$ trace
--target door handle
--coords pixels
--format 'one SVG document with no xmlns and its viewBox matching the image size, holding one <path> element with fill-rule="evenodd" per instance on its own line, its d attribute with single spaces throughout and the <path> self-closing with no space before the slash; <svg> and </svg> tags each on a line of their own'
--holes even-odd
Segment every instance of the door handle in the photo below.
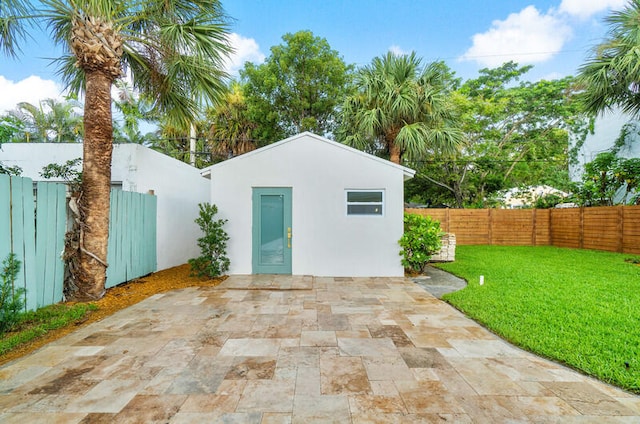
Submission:
<svg viewBox="0 0 640 424">
<path fill-rule="evenodd" d="M 288 248 L 292 248 L 291 247 L 292 231 L 290 226 L 289 228 L 288 226 L 287 232 Z"/>
</svg>

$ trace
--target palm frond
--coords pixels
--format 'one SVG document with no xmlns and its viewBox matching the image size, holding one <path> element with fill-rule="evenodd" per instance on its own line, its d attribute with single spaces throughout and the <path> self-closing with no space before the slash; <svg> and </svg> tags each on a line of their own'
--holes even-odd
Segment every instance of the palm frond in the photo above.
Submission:
<svg viewBox="0 0 640 424">
<path fill-rule="evenodd" d="M 601 113 L 616 106 L 631 114 L 638 115 L 640 111 L 640 0 L 632 0 L 621 10 L 612 12 L 604 21 L 610 26 L 607 36 L 604 41 L 594 48 L 592 57 L 581 67 L 578 82 L 586 87 L 581 97 L 585 110 L 592 113 Z"/>
<path fill-rule="evenodd" d="M 388 52 L 385 56 L 374 58 L 371 63 L 360 70 L 355 79 L 357 92 L 346 100 L 343 106 L 343 122 L 340 132 L 341 138 L 347 140 L 353 145 L 367 140 L 371 146 L 382 141 L 388 148 L 393 144 L 400 148 L 401 153 L 411 158 L 422 157 L 429 149 L 440 148 L 431 144 L 455 146 L 461 132 L 455 133 L 453 126 L 448 127 L 453 131 L 437 135 L 432 133 L 432 129 L 438 128 L 445 124 L 450 125 L 452 115 L 450 106 L 445 95 L 445 80 L 453 75 L 442 62 L 422 68 L 420 59 L 413 53 L 406 55 L 395 55 Z"/>
<path fill-rule="evenodd" d="M 33 14 L 32 2 L 21 0 L 4 0 L 0 2 L 0 51 L 4 54 L 11 57 L 16 57 L 21 51 L 20 44 L 28 35 L 28 28 L 33 22 L 31 18 Z"/>
</svg>

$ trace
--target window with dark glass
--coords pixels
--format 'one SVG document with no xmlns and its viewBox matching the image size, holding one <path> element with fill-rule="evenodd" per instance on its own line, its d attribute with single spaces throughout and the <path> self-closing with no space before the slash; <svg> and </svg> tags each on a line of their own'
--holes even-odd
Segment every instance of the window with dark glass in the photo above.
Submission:
<svg viewBox="0 0 640 424">
<path fill-rule="evenodd" d="M 346 193 L 347 215 L 373 215 L 382 216 L 383 214 L 384 198 L 384 192 L 381 190 L 347 190 Z"/>
</svg>

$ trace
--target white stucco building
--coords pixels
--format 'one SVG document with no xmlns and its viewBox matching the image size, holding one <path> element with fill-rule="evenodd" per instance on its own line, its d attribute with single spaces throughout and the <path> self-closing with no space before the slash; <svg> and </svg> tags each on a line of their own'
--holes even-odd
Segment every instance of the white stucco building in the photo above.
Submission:
<svg viewBox="0 0 640 424">
<path fill-rule="evenodd" d="M 403 182 L 414 175 L 414 171 L 314 134 L 306 132 L 204 169 L 201 173 L 211 179 L 211 202 L 219 208 L 219 218 L 228 219 L 225 229 L 230 237 L 227 253 L 231 261 L 230 274 L 279 273 L 283 274 L 329 276 L 404 276 L 404 270 L 400 262 L 398 241 L 403 233 Z"/>
<path fill-rule="evenodd" d="M 611 151 L 614 146 L 616 141 L 620 136 L 624 125 L 629 124 L 636 130 L 631 132 L 627 135 L 627 141 L 624 147 L 620 149 L 618 156 L 625 158 L 629 158 L 640 157 L 640 137 L 638 130 L 640 123 L 629 115 L 617 109 L 605 112 L 597 117 L 594 123 L 593 132 L 587 135 L 583 144 L 577 152 L 577 164 L 570 164 L 569 174 L 573 181 L 579 181 L 583 173 L 585 164 L 593 161 L 598 154 L 604 152 Z M 575 140 L 571 141 L 575 146 Z"/>
<path fill-rule="evenodd" d="M 183 264 L 189 259 L 200 255 L 197 240 L 202 234 L 194 220 L 198 217 L 199 209 L 197 204 L 209 201 L 209 181 L 200 175 L 200 170 L 173 158 L 137 144 L 115 144 L 113 149 L 112 168 L 112 186 L 123 190 L 144 193 L 151 191 L 157 196 L 157 262 L 159 270 Z M 23 169 L 22 176 L 38 181 L 45 180 L 39 175 L 43 167 L 51 163 L 62 164 L 69 160 L 82 157 L 82 144 L 72 143 L 5 143 L 0 148 L 0 161 L 7 166 L 18 166 Z"/>
</svg>

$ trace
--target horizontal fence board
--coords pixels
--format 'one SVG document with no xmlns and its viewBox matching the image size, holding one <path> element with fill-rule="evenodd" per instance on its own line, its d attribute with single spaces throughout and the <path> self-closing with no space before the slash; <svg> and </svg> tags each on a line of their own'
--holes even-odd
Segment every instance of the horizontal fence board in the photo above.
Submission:
<svg viewBox="0 0 640 424">
<path fill-rule="evenodd" d="M 427 216 L 440 221 L 442 230 L 456 235 L 457 245 L 468 245 L 492 244 L 501 245 L 550 245 L 562 247 L 581 248 L 638 254 L 640 250 L 640 206 L 615 206 L 607 207 L 557 209 L 522 209 L 518 210 L 496 209 L 406 209 L 406 212 Z"/>
</svg>

